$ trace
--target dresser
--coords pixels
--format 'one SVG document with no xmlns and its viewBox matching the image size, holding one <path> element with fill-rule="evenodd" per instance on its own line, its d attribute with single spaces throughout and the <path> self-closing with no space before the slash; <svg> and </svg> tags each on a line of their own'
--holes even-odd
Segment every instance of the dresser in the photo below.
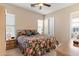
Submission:
<svg viewBox="0 0 79 59">
<path fill-rule="evenodd" d="M 10 40 L 7 40 L 6 43 L 6 47 L 7 51 L 9 49 L 11 49 L 16 47 L 16 40 L 14 39 Z"/>
</svg>

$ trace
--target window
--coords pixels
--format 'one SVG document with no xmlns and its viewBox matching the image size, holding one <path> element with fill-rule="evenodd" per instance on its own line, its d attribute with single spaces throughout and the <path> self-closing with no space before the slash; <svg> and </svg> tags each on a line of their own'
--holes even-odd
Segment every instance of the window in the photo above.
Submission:
<svg viewBox="0 0 79 59">
<path fill-rule="evenodd" d="M 72 20 L 72 24 L 73 32 L 79 32 L 79 18 L 73 18 Z"/>
<path fill-rule="evenodd" d="M 6 40 L 7 40 L 12 37 L 15 37 L 15 15 L 14 14 L 6 13 Z"/>
<path fill-rule="evenodd" d="M 50 17 L 48 20 L 48 31 L 50 36 L 54 36 L 54 17 Z"/>
<path fill-rule="evenodd" d="M 78 12 L 73 12 L 71 15 L 71 38 L 77 38 L 79 35 L 79 12 L 77 11 Z"/>
<path fill-rule="evenodd" d="M 43 20 L 38 20 L 37 23 L 38 27 L 37 30 L 41 35 L 43 32 Z"/>
<path fill-rule="evenodd" d="M 45 35 L 54 36 L 54 17 L 48 17 L 50 18 L 46 18 L 44 21 L 44 33 Z"/>
<path fill-rule="evenodd" d="M 47 35 L 48 35 L 48 19 L 45 19 L 44 22 L 44 34 Z"/>
<path fill-rule="evenodd" d="M 38 27 L 37 31 L 41 34 L 44 33 L 45 35 L 54 36 L 54 17 L 50 17 L 48 18 L 44 19 L 46 20 L 39 20 L 37 21 Z"/>
</svg>

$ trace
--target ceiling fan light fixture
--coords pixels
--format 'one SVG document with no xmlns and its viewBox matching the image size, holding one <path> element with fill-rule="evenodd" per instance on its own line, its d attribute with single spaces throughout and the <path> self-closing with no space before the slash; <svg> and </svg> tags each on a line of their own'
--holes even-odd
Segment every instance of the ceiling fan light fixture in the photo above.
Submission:
<svg viewBox="0 0 79 59">
<path fill-rule="evenodd" d="M 43 6 L 43 3 L 39 3 L 39 6 Z"/>
<path fill-rule="evenodd" d="M 36 8 L 38 5 L 35 5 Z"/>
<path fill-rule="evenodd" d="M 39 7 L 40 11 L 44 5 L 45 6 L 50 7 L 51 5 L 50 4 L 42 3 L 38 3 L 34 4 L 31 4 L 31 7 Z"/>
</svg>

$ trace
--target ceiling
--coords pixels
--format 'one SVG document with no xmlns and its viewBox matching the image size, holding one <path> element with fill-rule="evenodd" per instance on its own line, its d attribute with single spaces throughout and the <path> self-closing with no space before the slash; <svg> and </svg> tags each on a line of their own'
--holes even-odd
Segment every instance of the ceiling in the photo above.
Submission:
<svg viewBox="0 0 79 59">
<path fill-rule="evenodd" d="M 43 6 L 41 10 L 37 7 L 31 7 L 31 3 L 12 3 L 12 5 L 15 5 L 26 9 L 31 11 L 39 13 L 45 15 L 46 14 L 50 14 L 48 13 L 54 12 L 63 8 L 73 5 L 73 3 L 47 3 L 51 5 L 51 7 L 49 7 Z"/>
</svg>

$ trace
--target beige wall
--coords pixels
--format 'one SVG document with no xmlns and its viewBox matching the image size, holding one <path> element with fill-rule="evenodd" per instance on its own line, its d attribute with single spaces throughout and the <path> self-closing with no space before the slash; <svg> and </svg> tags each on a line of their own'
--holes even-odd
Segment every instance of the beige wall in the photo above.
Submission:
<svg viewBox="0 0 79 59">
<path fill-rule="evenodd" d="M 2 6 L 0 6 L 0 55 L 5 55 L 5 45 L 6 47 L 5 42 L 5 24 L 4 26 L 5 22 L 5 8 Z"/>
<path fill-rule="evenodd" d="M 37 20 L 39 19 L 43 19 L 43 16 L 40 14 L 35 13 L 22 8 L 17 7 L 12 5 L 6 4 L 0 4 L 1 5 L 0 8 L 0 55 L 5 55 L 6 51 L 5 37 L 5 10 L 6 8 L 8 12 L 14 14 L 15 14 L 16 20 L 16 30 L 21 29 L 37 29 Z M 4 7 L 5 8 L 2 7 L 3 5 Z"/>
<path fill-rule="evenodd" d="M 75 5 L 70 6 L 66 8 L 64 8 L 60 10 L 50 14 L 46 15 L 46 18 L 53 17 L 54 15 L 55 19 L 55 35 L 57 39 L 58 40 L 64 43 L 67 43 L 70 39 L 70 15 L 72 12 L 79 11 L 79 4 L 75 4 Z"/>
<path fill-rule="evenodd" d="M 9 13 L 11 13 L 15 14 L 16 20 L 16 30 L 21 29 L 37 29 L 37 20 L 39 19 L 43 19 L 43 16 L 40 14 L 32 12 L 27 10 L 13 5 L 7 4 L 3 4 Z"/>
</svg>

